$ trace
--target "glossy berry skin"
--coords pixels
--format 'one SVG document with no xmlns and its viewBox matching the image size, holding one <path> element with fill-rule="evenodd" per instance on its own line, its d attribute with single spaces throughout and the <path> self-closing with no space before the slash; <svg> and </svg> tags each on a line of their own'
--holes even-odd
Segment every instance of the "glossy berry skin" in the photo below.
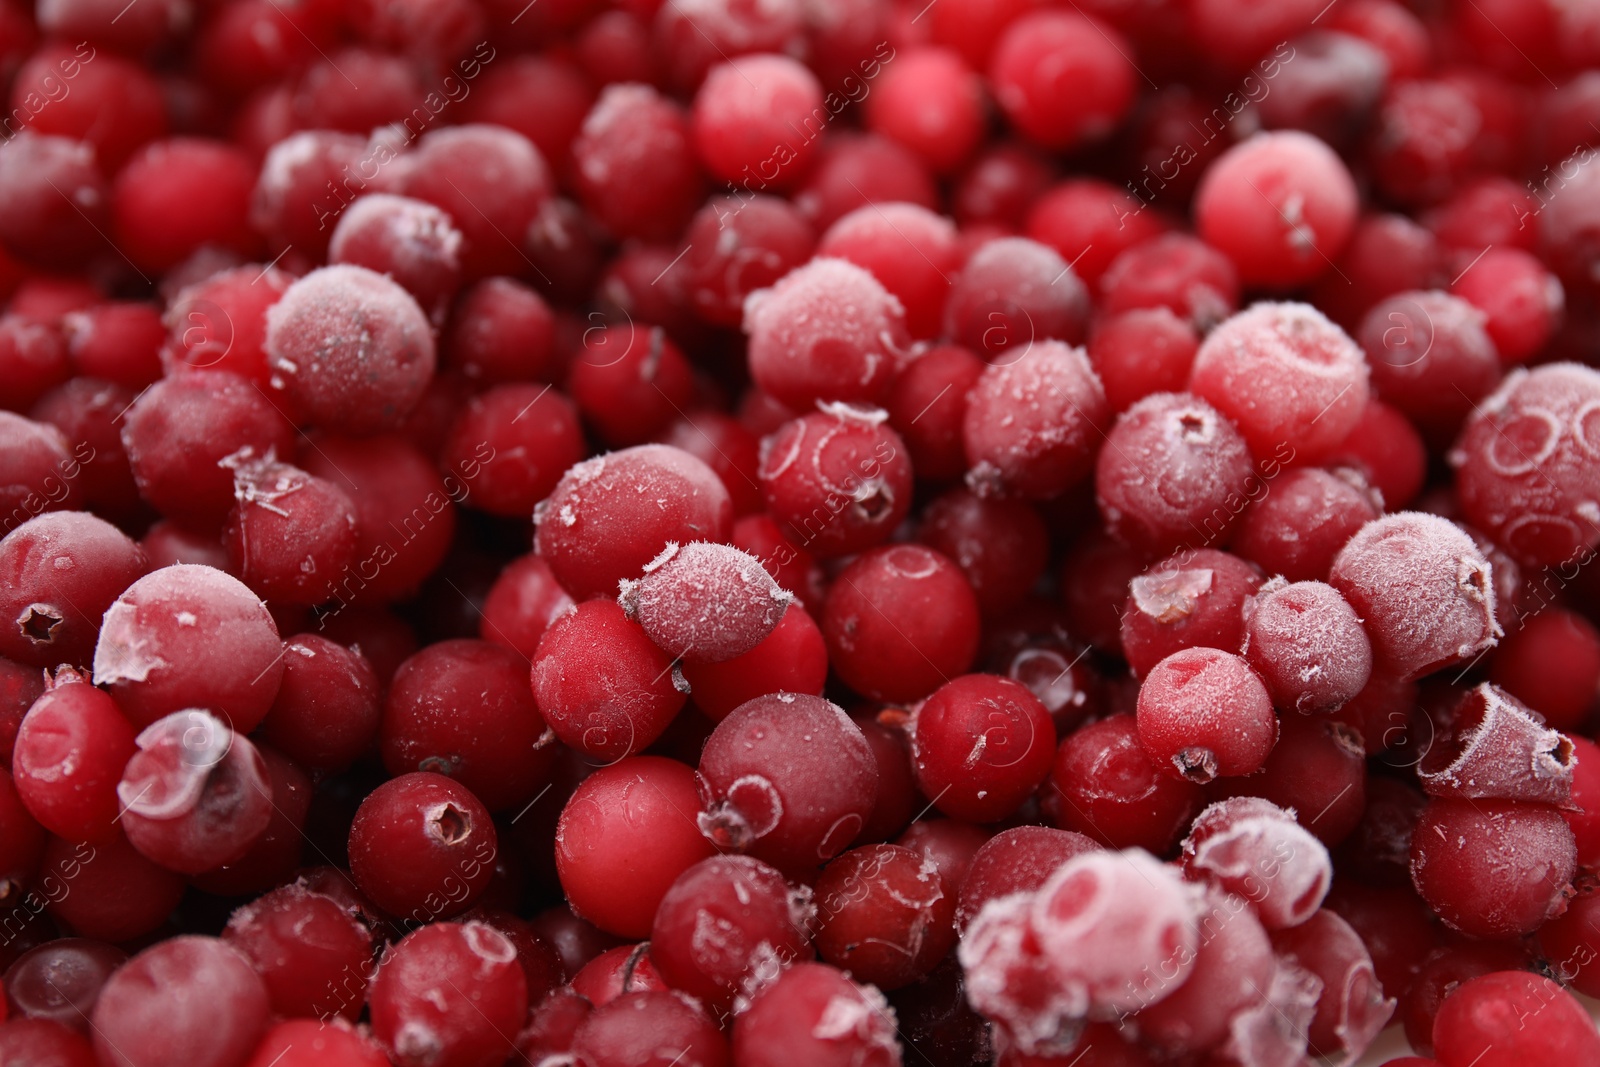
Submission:
<svg viewBox="0 0 1600 1067">
<path fill-rule="evenodd" d="M 1159 855 L 1167 852 L 1200 807 L 1202 793 L 1194 783 L 1174 779 L 1162 772 L 1139 742 L 1135 718 L 1121 713 L 1082 727 L 1061 740 L 1049 781 L 1060 797 L 1053 798 L 1052 820 L 1059 828 L 1085 834 L 1112 848 L 1141 847 Z"/>
<path fill-rule="evenodd" d="M 824 558 L 860 552 L 886 541 L 910 510 L 913 473 L 904 443 L 886 423 L 883 411 L 830 403 L 820 410 L 789 421 L 763 441 L 759 476 L 767 508 L 783 534 L 798 547 Z"/>
<path fill-rule="evenodd" d="M 264 599 L 275 603 L 316 604 L 326 599 L 330 577 L 348 568 L 354 560 L 359 538 L 355 504 L 338 484 L 312 476 L 288 464 L 267 460 L 252 460 L 234 464 L 236 503 L 223 534 L 232 570 Z"/>
<path fill-rule="evenodd" d="M 1485 316 L 1484 327 L 1504 364 L 1526 362 L 1543 350 L 1561 326 L 1566 308 L 1565 292 L 1559 280 L 1532 254 L 1513 247 L 1488 248 L 1475 266 L 1452 281 L 1450 292 L 1477 307 Z"/>
<path fill-rule="evenodd" d="M 68 840 L 99 842 L 117 835 L 115 821 L 122 812 L 116 791 L 123 769 L 136 750 L 134 731 L 111 698 L 88 683 L 84 675 L 65 669 L 58 671 L 47 691 L 30 708 L 17 733 L 10 765 L 19 797 L 32 815 L 50 832 Z"/>
<path fill-rule="evenodd" d="M 1595 399 L 1600 397 L 1600 373 L 1578 364 L 1562 363 L 1511 373 L 1468 421 L 1451 455 L 1464 518 L 1488 534 L 1522 564 L 1532 566 L 1566 565 L 1600 543 L 1600 525 L 1587 515 L 1583 501 L 1594 499 L 1596 471 L 1588 444 Z"/>
<path fill-rule="evenodd" d="M 564 806 L 556 833 L 556 868 L 572 910 L 602 929 L 623 937 L 648 937 L 661 898 L 684 870 L 715 853 L 711 842 L 702 837 L 693 818 L 698 806 L 694 772 L 683 763 L 657 756 L 639 756 L 604 767 L 585 779 Z"/>
<path fill-rule="evenodd" d="M 661 445 L 643 445 L 589 459 L 568 470 L 537 513 L 536 547 L 562 586 L 577 600 L 616 595 L 619 580 L 637 578 L 670 541 L 726 540 L 732 520 L 732 504 L 725 487 L 709 467 L 683 450 Z M 669 507 L 658 506 L 658 500 L 671 502 Z"/>
<path fill-rule="evenodd" d="M 115 791 L 121 806 L 121 824 L 131 843 L 141 853 L 169 870 L 194 876 L 242 858 L 268 828 L 273 812 L 272 789 L 266 764 L 254 744 L 205 711 L 192 709 L 168 715 L 145 728 L 135 739 L 138 751 L 128 760 Z"/>
<path fill-rule="evenodd" d="M 479 636 L 483 639 L 512 649 L 531 659 L 543 634 L 556 619 L 575 606 L 570 596 L 558 584 L 545 559 L 531 553 L 513 560 L 503 568 L 484 598 Z"/>
<path fill-rule="evenodd" d="M 266 1029 L 269 1015 L 267 988 L 242 954 L 218 938 L 182 935 L 162 942 L 135 955 L 103 985 L 92 1016 L 95 1048 L 101 1062 L 116 1067 L 137 1067 L 140 1063 L 160 1061 L 189 1063 L 199 1067 L 228 1067 L 245 1061 Z"/>
<path fill-rule="evenodd" d="M 1587 1014 L 1572 996 L 1549 979 L 1529 972 L 1497 972 L 1468 980 L 1447 997 L 1435 1020 L 1433 1037 L 1437 1056 L 1446 1067 L 1460 1067 L 1475 1061 L 1484 1067 L 1503 1067 L 1547 1059 L 1580 1061 L 1600 1055 L 1600 1038 Z M 1537 1014 L 1537 1026 L 1525 1026 L 1521 1020 Z"/>
<path fill-rule="evenodd" d="M 963 427 L 963 438 L 969 466 L 968 482 L 978 492 L 1013 492 L 1032 499 L 1046 499 L 1074 486 L 1089 474 L 1099 435 L 1094 428 L 1107 420 L 1108 409 L 1103 388 L 1082 350 L 1056 341 L 1037 341 L 1027 349 L 1028 356 L 990 364 L 970 392 Z"/>
<path fill-rule="evenodd" d="M 594 326 L 584 331 L 582 353 L 571 365 L 566 385 L 578 409 L 603 443 L 616 447 L 635 445 L 657 438 L 693 402 L 694 374 L 686 356 L 661 327 L 648 327 L 627 319 L 611 324 Z"/>
<path fill-rule="evenodd" d="M 368 433 L 395 428 L 421 397 L 435 369 L 436 351 L 428 319 L 413 297 L 391 279 L 360 266 L 338 265 L 322 268 L 295 282 L 278 302 L 268 310 L 265 346 L 275 385 L 311 422 L 349 432 Z"/>
<path fill-rule="evenodd" d="M 349 840 L 351 873 L 358 887 L 379 907 L 391 915 L 408 917 L 422 923 L 466 911 L 487 887 L 494 874 L 499 843 L 488 812 L 470 792 L 452 779 L 424 771 L 395 777 L 371 792 L 362 802 L 351 826 Z"/>
<path fill-rule="evenodd" d="M 883 990 L 897 989 L 927 974 L 955 945 L 955 897 L 943 884 L 936 864 L 904 846 L 877 844 L 851 849 L 826 866 L 816 885 L 818 950 L 824 960 Z"/>
<path fill-rule="evenodd" d="M 1368 372 L 1362 350 L 1339 328 L 1308 304 L 1260 302 L 1223 323 L 1206 338 L 1195 358 L 1188 388 L 1233 420 L 1258 460 L 1273 458 L 1286 465 L 1296 461 L 1312 461 L 1329 452 L 1351 432 L 1368 396 Z"/>
<path fill-rule="evenodd" d="M 730 1063 L 727 1039 L 701 1008 L 683 996 L 663 991 L 646 991 L 625 994 L 594 1010 L 574 1032 L 571 1049 L 576 1063 L 598 1067 L 726 1067 Z"/>
<path fill-rule="evenodd" d="M 63 663 L 87 665 L 105 612 L 119 594 L 148 570 L 148 559 L 140 547 L 114 526 L 85 512 L 64 511 L 41 514 L 15 527 L 0 542 L 0 575 L 4 576 L 0 601 L 0 656 L 39 667 L 51 667 Z"/>
<path fill-rule="evenodd" d="M 1034 507 L 1029 502 L 982 496 L 958 487 L 929 502 L 923 512 L 919 538 L 928 547 L 952 559 L 963 571 L 986 617 L 995 617 L 1023 601 L 1038 581 L 1048 563 L 1049 541 L 1047 528 Z"/>
<path fill-rule="evenodd" d="M 1235 653 L 1243 648 L 1245 637 L 1244 606 L 1261 585 L 1261 574 L 1251 565 L 1233 555 L 1212 548 L 1181 552 L 1157 563 L 1128 581 L 1125 603 L 1116 605 L 1121 609 L 1121 651 L 1136 675 L 1144 677 L 1164 658 L 1185 648 L 1204 647 Z"/>
<path fill-rule="evenodd" d="M 296 279 L 283 271 L 246 266 L 222 271 L 187 285 L 172 298 L 162 320 L 169 335 L 160 353 L 163 366 L 169 370 L 189 369 L 226 371 L 267 389 L 271 375 L 265 350 L 266 310 L 279 300 Z"/>
<path fill-rule="evenodd" d="M 800 62 L 783 55 L 759 54 L 730 59 L 710 69 L 696 94 L 691 117 L 696 153 L 714 180 L 733 183 L 757 173 L 779 187 L 791 187 L 805 170 L 817 146 L 814 129 L 823 110 L 823 90 L 815 75 Z"/>
<path fill-rule="evenodd" d="M 19 1018 L 7 1022 L 0 1020 L 0 1055 L 7 1063 L 30 1064 L 49 1064 L 53 1067 L 97 1067 L 98 1062 L 92 1043 L 54 1020 Z"/>
<path fill-rule="evenodd" d="M 913 767 L 919 788 L 944 814 L 978 823 L 995 822 L 1012 813 L 1048 774 L 1057 741 L 1048 711 L 1026 687 L 1009 679 L 991 675 L 964 675 L 941 686 L 914 710 L 911 725 Z"/>
<path fill-rule="evenodd" d="M 1576 852 L 1572 834 L 1559 813 L 1550 808 L 1511 801 L 1431 799 L 1413 834 L 1411 872 L 1418 892 L 1449 926 L 1478 937 L 1513 937 L 1535 930 L 1563 906 L 1568 886 L 1576 869 Z"/>
<path fill-rule="evenodd" d="M 378 738 L 380 752 L 391 775 L 417 770 L 437 771 L 459 780 L 493 812 L 525 803 L 546 784 L 554 759 L 546 729 L 527 684 L 526 662 L 513 651 L 478 640 L 460 639 L 432 644 L 404 662 L 390 681 Z"/>
<path fill-rule="evenodd" d="M 821 695 L 828 673 L 828 650 L 817 624 L 800 604 L 792 603 L 771 633 L 750 651 L 720 663 L 682 663 L 682 674 L 689 684 L 694 706 L 714 721 L 719 721 L 740 705 L 754 698 L 781 691 Z"/>
<path fill-rule="evenodd" d="M 1450 521 L 1418 512 L 1397 512 L 1367 523 L 1336 556 L 1328 578 L 1362 620 L 1373 646 L 1375 667 L 1403 679 L 1415 678 L 1447 665 L 1468 660 L 1492 646 L 1500 635 L 1489 564 L 1470 537 Z M 1410 623 L 1421 612 L 1434 621 L 1425 631 Z"/>
<path fill-rule="evenodd" d="M 1137 713 L 1138 730 L 1141 742 L 1163 772 L 1203 784 L 1215 778 L 1251 774 L 1263 765 L 1277 738 L 1278 726 L 1266 688 L 1242 658 L 1220 650 L 1195 647 L 1173 653 L 1154 667 L 1140 685 Z"/>
<path fill-rule="evenodd" d="M 544 298 L 534 289 L 509 277 L 492 277 L 472 285 L 460 294 L 451 317 L 441 335 L 439 356 L 442 368 L 458 370 L 470 381 L 494 384 L 528 379 L 549 380 L 559 372 L 554 339 L 554 317 Z"/>
<path fill-rule="evenodd" d="M 1121 412 L 1143 397 L 1158 392 L 1181 392 L 1185 387 L 1200 340 L 1195 328 L 1164 307 L 1138 309 L 1099 319 L 1086 347 L 1091 364 L 1102 382 L 1111 411 Z"/>
<path fill-rule="evenodd" d="M 507 383 L 494 386 L 468 400 L 451 425 L 443 447 L 442 466 L 470 478 L 470 490 L 462 502 L 495 515 L 521 518 L 531 514 L 537 504 L 550 494 L 563 474 L 585 456 L 578 410 L 563 395 L 533 383 Z"/>
<path fill-rule="evenodd" d="M 131 584 L 105 613 L 94 657 L 95 684 L 107 686 L 123 712 L 136 726 L 146 726 L 168 714 L 199 706 L 222 716 L 236 731 L 251 731 L 267 713 L 282 677 L 281 645 L 276 626 L 259 597 L 235 578 L 208 566 L 179 564 L 156 571 Z"/>
<path fill-rule="evenodd" d="M 962 438 L 962 427 L 968 391 L 986 365 L 973 353 L 957 345 L 939 345 L 923 352 L 902 368 L 884 402 L 892 426 L 906 443 L 917 477 L 934 481 L 951 481 L 961 476 L 967 467 Z"/>
<path fill-rule="evenodd" d="M 810 959 L 814 953 L 809 937 L 814 915 L 811 890 L 790 885 L 776 869 L 750 856 L 718 855 L 702 860 L 682 872 L 661 898 L 650 931 L 650 960 L 668 985 L 700 1000 L 720 1017 L 730 1009 L 737 994 L 771 980 L 780 968 L 791 962 Z M 708 925 L 720 933 L 714 940 L 702 936 Z"/>
<path fill-rule="evenodd" d="M 1355 185 L 1345 164 L 1323 141 L 1297 130 L 1263 133 L 1228 150 L 1208 167 L 1195 196 L 1196 229 L 1206 242 L 1229 256 L 1246 285 L 1285 288 L 1317 279 L 1343 249 L 1354 227 L 1358 206 Z"/>
<path fill-rule="evenodd" d="M 1030 139 L 1048 149 L 1063 150 L 1100 139 L 1114 127 L 1131 103 L 1137 83 L 1128 43 L 1114 30 L 1095 19 L 1075 12 L 1044 12 L 1025 15 L 1010 24 L 997 42 L 988 67 L 997 100 L 1013 124 Z"/>
<path fill-rule="evenodd" d="M 732 1045 L 735 1062 L 742 1067 L 782 1067 L 788 1063 L 803 1062 L 821 1067 L 899 1067 L 901 1056 L 895 1035 L 892 1011 L 875 987 L 858 985 L 838 969 L 817 963 L 798 963 L 753 997 L 750 1007 L 735 1020 Z M 830 1009 L 841 1019 L 834 1025 L 821 1025 Z"/>
<path fill-rule="evenodd" d="M 370 1035 L 340 1020 L 287 1019 L 274 1024 L 266 1033 L 256 1052 L 244 1067 L 380 1067 L 384 1067 L 390 1062 Z"/>
<path fill-rule="evenodd" d="M 688 249 L 681 263 L 691 308 L 706 322 L 735 328 L 742 322 L 745 302 L 751 293 L 769 287 L 809 260 L 817 239 L 811 225 L 787 199 L 767 195 L 713 197 L 697 213 L 683 236 Z"/>
<path fill-rule="evenodd" d="M 341 770 L 366 753 L 376 739 L 382 713 L 379 682 L 371 662 L 360 652 L 316 634 L 298 634 L 284 641 L 284 675 L 275 699 L 259 729 L 261 738 L 301 766 L 315 770 Z"/>
<path fill-rule="evenodd" d="M 597 761 L 611 763 L 645 749 L 662 734 L 687 701 L 674 671 L 673 661 L 614 600 L 590 600 L 554 621 L 541 639 L 532 664 L 533 696 L 544 721 L 563 743 Z"/>
<path fill-rule="evenodd" d="M 184 878 L 155 864 L 133 848 L 122 835 L 104 844 L 71 843 L 52 836 L 45 844 L 39 885 L 47 890 L 53 878 L 64 885 L 70 881 L 74 892 L 46 895 L 47 910 L 53 919 L 67 924 L 81 936 L 119 943 L 149 934 L 169 918 L 185 890 Z"/>
<path fill-rule="evenodd" d="M 1365 316 L 1356 335 L 1366 353 L 1374 392 L 1413 420 L 1420 428 L 1436 437 L 1453 435 L 1461 422 L 1500 381 L 1501 360 L 1486 329 L 1486 317 L 1466 300 L 1437 291 L 1397 293 L 1373 306 Z"/>
<path fill-rule="evenodd" d="M 870 813 L 877 790 L 877 763 L 859 727 L 841 709 L 820 697 L 779 693 L 751 700 L 720 721 L 702 750 L 698 769 L 701 812 L 698 817 L 701 832 L 716 845 L 745 852 L 785 870 L 806 870 L 832 858 L 852 843 Z"/>
<path fill-rule="evenodd" d="M 1244 512 L 1230 543 L 1230 550 L 1272 575 L 1280 575 L 1291 581 L 1326 580 L 1336 554 L 1363 525 L 1379 516 L 1378 498 L 1362 477 L 1346 469 L 1296 468 L 1281 472 Z"/>
<path fill-rule="evenodd" d="M 100 992 L 109 976 L 128 959 L 127 953 L 110 944 L 92 939 L 67 937 L 47 942 L 21 954 L 4 973 L 7 1007 L 17 1017 L 48 1020 L 86 1036 L 89 1032 L 89 1017 Z"/>
<path fill-rule="evenodd" d="M 1498 646 L 1490 666 L 1490 680 L 1542 715 L 1549 725 L 1560 730 L 1578 730 L 1590 711 L 1594 686 L 1589 679 L 1600 675 L 1600 632 L 1582 616 L 1558 607 L 1549 607 L 1529 618 L 1518 620 Z"/>
<path fill-rule="evenodd" d="M 414 931 L 391 947 L 375 973 L 369 995 L 373 1035 L 399 1067 L 493 1067 L 505 1058 L 509 1034 L 519 1029 L 527 1011 L 527 987 L 514 946 L 503 934 L 484 923 L 471 921 L 463 923 L 435 923 Z"/>
</svg>

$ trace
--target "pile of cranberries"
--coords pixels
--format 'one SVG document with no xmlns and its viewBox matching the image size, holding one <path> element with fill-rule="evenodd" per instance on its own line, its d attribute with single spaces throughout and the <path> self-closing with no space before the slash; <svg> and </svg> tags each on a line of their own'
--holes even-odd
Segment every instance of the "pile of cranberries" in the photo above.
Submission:
<svg viewBox="0 0 1600 1067">
<path fill-rule="evenodd" d="M 1389 1067 L 1600 1067 L 1600 1035 L 1582 996 L 1600 996 L 1600 448 L 1600 4 L 1539 0 L 0 0 L 0 1067 L 1353 1067 L 1410 1045 Z"/>
</svg>

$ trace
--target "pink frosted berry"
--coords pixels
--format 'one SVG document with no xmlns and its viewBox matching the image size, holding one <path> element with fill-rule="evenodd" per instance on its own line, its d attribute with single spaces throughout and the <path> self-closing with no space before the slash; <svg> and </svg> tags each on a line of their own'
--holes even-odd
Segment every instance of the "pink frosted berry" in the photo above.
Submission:
<svg viewBox="0 0 1600 1067">
<path fill-rule="evenodd" d="M 1150 670 L 1139 690 L 1136 715 L 1140 741 L 1164 772 L 1204 784 L 1217 777 L 1248 775 L 1261 768 L 1276 741 L 1278 726 L 1267 690 L 1243 658 L 1221 650 L 1195 647 L 1173 653 Z"/>
<path fill-rule="evenodd" d="M 1330 1058 L 1340 1055 L 1359 1056 L 1386 1025 L 1395 1009 L 1395 999 L 1384 995 L 1369 952 L 1359 933 L 1344 919 L 1329 909 L 1321 909 L 1293 928 L 1273 931 L 1273 947 L 1279 956 L 1316 976 L 1323 988 L 1307 1033 L 1312 1053 Z"/>
<path fill-rule="evenodd" d="M 297 281 L 267 313 L 267 351 L 274 382 L 311 421 L 347 432 L 361 433 L 394 428 L 420 400 L 434 372 L 436 358 L 431 326 L 416 300 L 396 282 L 361 266 L 337 265 L 316 270 Z"/>
<path fill-rule="evenodd" d="M 1328 581 L 1360 616 L 1373 645 L 1375 666 L 1404 679 L 1413 679 L 1454 663 L 1470 660 L 1494 645 L 1500 635 L 1490 565 L 1470 535 L 1449 520 L 1419 512 L 1398 512 L 1369 522 L 1351 539 L 1335 559 Z"/>
<path fill-rule="evenodd" d="M 1358 694 L 1371 676 L 1372 647 L 1355 611 L 1338 591 L 1325 583 L 1313 581 L 1290 583 L 1277 579 L 1267 584 L 1246 606 L 1246 659 L 1261 677 L 1276 707 L 1308 713 L 1334 710 Z"/>
<path fill-rule="evenodd" d="M 1332 863 L 1324 845 L 1300 826 L 1292 813 L 1265 799 L 1243 796 L 1215 802 L 1197 817 L 1183 845 L 1180 863 L 1191 877 L 1207 880 L 1249 901 L 1263 924 L 1271 930 L 1297 925 L 1312 916 L 1325 898 L 1332 878 Z"/>
<path fill-rule="evenodd" d="M 1121 415 L 1098 455 L 1095 493 L 1109 532 L 1134 547 L 1153 554 L 1169 552 L 1184 545 L 1209 542 L 1213 527 L 1228 530 L 1244 509 L 1232 506 L 1243 498 L 1253 467 L 1249 448 L 1235 426 L 1207 402 L 1188 394 L 1160 393 L 1144 398 Z"/>
<path fill-rule="evenodd" d="M 753 650 L 777 625 L 795 596 L 779 587 L 757 558 L 732 546 L 707 542 L 695 542 L 680 547 L 673 543 L 647 567 L 641 580 L 623 582 L 619 601 L 656 644 L 671 655 L 695 663 L 720 663 Z"/>
<path fill-rule="evenodd" d="M 944 311 L 946 333 L 956 342 L 997 363 L 1011 363 L 1031 358 L 1034 343 L 1052 339 L 1075 344 L 1082 340 L 1089 315 L 1089 294 L 1084 282 L 1054 247 L 1023 237 L 1005 237 L 987 242 L 971 254 L 949 285 Z"/>
<path fill-rule="evenodd" d="M 1195 357 L 1189 388 L 1236 422 L 1258 460 L 1271 456 L 1284 463 L 1313 460 L 1336 448 L 1354 428 L 1368 399 L 1368 371 L 1362 349 L 1317 309 L 1303 303 L 1259 303 L 1223 322 L 1205 340 Z"/>
<path fill-rule="evenodd" d="M 462 234 L 446 211 L 426 201 L 380 193 L 363 196 L 343 212 L 330 240 L 328 254 L 329 264 L 351 264 L 389 275 L 417 300 L 418 304 L 436 321 L 442 321 L 450 300 L 462 281 L 461 258 Z"/>
<path fill-rule="evenodd" d="M 904 311 L 899 301 L 868 271 L 843 259 L 817 258 L 785 275 L 771 288 L 754 292 L 746 301 L 744 318 L 750 374 L 759 388 L 794 409 L 803 410 L 819 400 L 876 403 L 886 397 L 909 342 Z"/>
<path fill-rule="evenodd" d="M 1091 367 L 1083 350 L 1058 341 L 1037 341 L 1023 357 L 989 366 L 971 389 L 963 425 L 964 446 L 969 464 L 968 483 L 979 493 L 1011 492 L 1034 499 L 1050 498 L 1079 483 L 1089 473 L 1102 430 L 1110 414 L 1102 384 Z"/>
<path fill-rule="evenodd" d="M 1570 362 L 1513 372 L 1468 421 L 1449 459 L 1457 471 L 1457 489 L 1464 519 L 1486 532 L 1522 564 L 1540 567 L 1568 563 L 1600 546 L 1600 371 Z"/>
<path fill-rule="evenodd" d="M 1574 769 L 1577 759 L 1572 740 L 1547 726 L 1515 698 L 1493 684 L 1483 682 L 1457 703 L 1449 729 L 1440 731 L 1418 765 L 1418 775 L 1425 792 L 1434 796 L 1474 799 L 1520 800 L 1566 807 L 1572 803 Z"/>
</svg>

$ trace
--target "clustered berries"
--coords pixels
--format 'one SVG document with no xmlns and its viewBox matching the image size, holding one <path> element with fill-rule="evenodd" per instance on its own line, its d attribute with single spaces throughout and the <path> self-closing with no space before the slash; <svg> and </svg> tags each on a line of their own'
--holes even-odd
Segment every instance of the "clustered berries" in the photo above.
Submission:
<svg viewBox="0 0 1600 1067">
<path fill-rule="evenodd" d="M 1575 994 L 1600 988 L 1600 160 L 1600 6 L 1555 0 L 289 0 L 0 0 L 0 1067 L 1374 1067 L 1379 1032 L 1416 1052 L 1389 1067 L 1600 1066 L 1600 1031 Z"/>
</svg>

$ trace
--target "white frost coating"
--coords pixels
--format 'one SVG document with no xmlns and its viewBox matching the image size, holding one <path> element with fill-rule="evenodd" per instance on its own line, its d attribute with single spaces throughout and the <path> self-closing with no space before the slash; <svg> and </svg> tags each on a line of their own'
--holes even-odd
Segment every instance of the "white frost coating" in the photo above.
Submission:
<svg viewBox="0 0 1600 1067">
<path fill-rule="evenodd" d="M 330 263 L 343 262 L 352 251 L 349 247 L 353 242 L 371 240 L 374 231 L 381 236 L 381 245 L 387 252 L 396 255 L 402 268 L 414 270 L 437 263 L 452 268 L 457 265 L 463 237 L 447 212 L 425 201 L 384 193 L 370 193 L 354 201 L 343 212 L 330 240 L 328 254 Z"/>
<path fill-rule="evenodd" d="M 126 600 L 118 599 L 105 613 L 95 651 L 93 667 L 95 685 L 110 685 L 119 682 L 143 682 L 154 672 L 170 665 L 153 650 L 137 618 L 137 608 Z"/>
<path fill-rule="evenodd" d="M 1476 799 L 1502 799 L 1570 806 L 1572 782 L 1577 759 L 1571 740 L 1560 732 L 1546 727 L 1513 697 L 1491 683 L 1481 683 L 1458 705 L 1454 730 L 1431 747 L 1417 770 L 1421 784 L 1430 795 Z"/>
<path fill-rule="evenodd" d="M 1130 581 L 1130 592 L 1136 609 L 1160 623 L 1173 623 L 1192 614 L 1199 598 L 1210 591 L 1214 582 L 1215 572 L 1209 568 L 1187 568 L 1140 575 Z"/>
<path fill-rule="evenodd" d="M 468 948 L 479 959 L 489 964 L 509 964 L 517 959 L 517 950 L 510 940 L 501 932 L 488 924 L 478 921 L 470 921 L 463 924 L 462 934 Z"/>
<path fill-rule="evenodd" d="M 151 819 L 172 819 L 192 810 L 200 801 L 211 772 L 228 756 L 235 738 L 231 728 L 204 709 L 189 709 L 172 713 L 145 728 L 136 738 L 137 749 L 116 789 L 124 810 Z M 162 757 L 162 752 L 176 752 L 176 758 Z"/>
<path fill-rule="evenodd" d="M 1323 986 L 1321 979 L 1291 962 L 1278 959 L 1271 983 L 1260 998 L 1234 1016 L 1230 1023 L 1229 1035 L 1221 1050 L 1237 1067 L 1300 1067 L 1306 1060 L 1309 1030 Z"/>
<path fill-rule="evenodd" d="M 621 581 L 618 602 L 630 618 L 636 619 L 653 641 L 669 654 L 697 663 L 724 662 L 750 651 L 772 632 L 795 597 L 777 585 L 756 557 L 729 545 L 695 541 L 680 547 L 675 541 L 646 566 L 642 579 Z"/>
<path fill-rule="evenodd" d="M 1030 944 L 1032 937 L 1029 920 L 1034 894 L 1024 893 L 990 899 L 966 929 L 957 948 L 958 959 L 963 969 L 967 998 L 972 1007 L 991 1020 L 1003 1023 L 1020 1050 L 1028 1054 L 1062 1052 L 1072 1047 L 1082 1030 L 1084 1007 L 1081 998 L 1051 982 L 1036 946 Z"/>
<path fill-rule="evenodd" d="M 864 386 L 883 376 L 887 364 L 897 364 L 906 355 L 897 339 L 906 335 L 904 306 L 868 271 L 846 260 L 820 256 L 789 272 L 768 289 L 752 293 L 745 301 L 743 329 L 749 338 L 748 359 L 751 373 L 757 385 L 781 399 L 790 393 L 789 385 L 812 379 L 817 365 L 856 369 L 857 380 L 848 384 Z"/>
<path fill-rule="evenodd" d="M 1271 930 L 1293 926 L 1308 920 L 1322 904 L 1331 882 L 1332 866 L 1326 847 L 1298 824 L 1292 813 L 1262 799 L 1243 797 L 1226 799 L 1208 807 L 1196 819 L 1183 845 L 1182 864 L 1187 871 L 1199 873 L 1252 903 L 1263 924 Z"/>
</svg>

